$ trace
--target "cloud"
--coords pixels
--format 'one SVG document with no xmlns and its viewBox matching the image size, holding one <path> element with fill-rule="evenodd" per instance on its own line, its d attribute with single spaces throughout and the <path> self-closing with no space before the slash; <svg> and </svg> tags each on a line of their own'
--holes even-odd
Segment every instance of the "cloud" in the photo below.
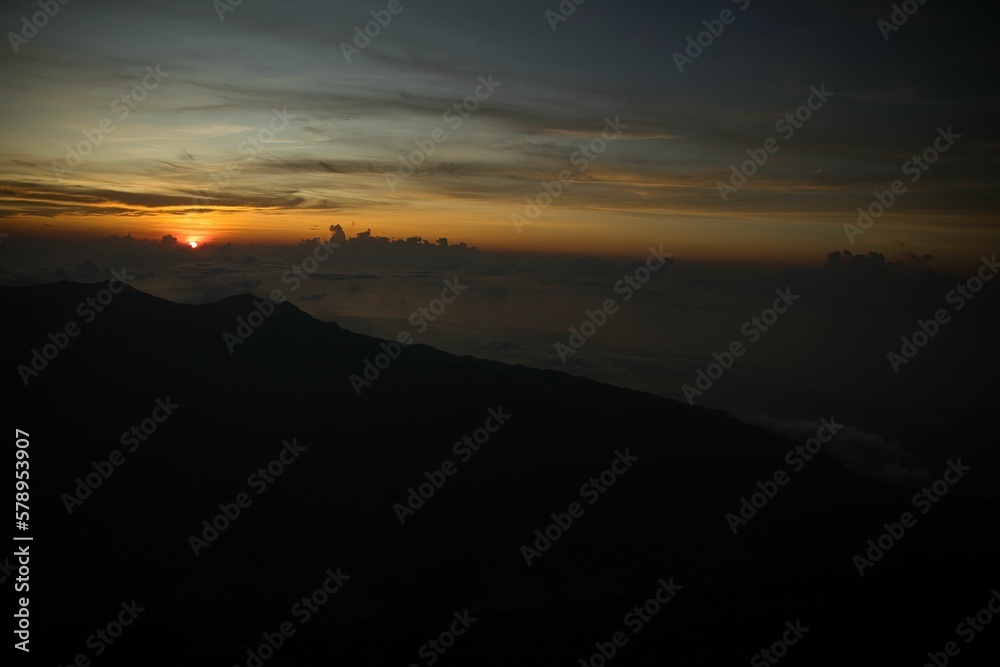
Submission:
<svg viewBox="0 0 1000 667">
<path fill-rule="evenodd" d="M 824 451 L 834 456 L 848 469 L 875 479 L 899 485 L 916 486 L 928 481 L 933 477 L 929 471 L 912 465 L 915 455 L 898 442 L 885 440 L 882 436 L 845 424 L 830 443 L 823 444 Z M 760 426 L 803 443 L 810 438 L 814 437 L 820 425 L 818 421 L 795 419 L 786 419 L 751 413 L 736 413 L 737 417 L 744 422 Z"/>
<path fill-rule="evenodd" d="M 841 272 L 851 275 L 871 278 L 885 275 L 894 263 L 886 259 L 883 254 L 875 252 L 869 252 L 863 255 L 855 254 L 848 250 L 832 251 L 826 255 L 826 261 L 824 268 L 830 271 Z"/>
<path fill-rule="evenodd" d="M 902 254 L 903 261 L 921 266 L 927 264 L 936 259 L 935 257 L 929 254 L 926 254 L 918 256 L 910 252 L 906 252 Z"/>
</svg>

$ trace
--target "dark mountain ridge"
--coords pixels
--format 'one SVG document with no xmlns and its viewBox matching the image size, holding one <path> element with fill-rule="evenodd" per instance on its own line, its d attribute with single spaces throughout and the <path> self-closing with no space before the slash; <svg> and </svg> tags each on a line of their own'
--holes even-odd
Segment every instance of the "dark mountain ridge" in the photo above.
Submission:
<svg viewBox="0 0 1000 667">
<path fill-rule="evenodd" d="M 714 411 L 559 373 L 447 354 L 424 345 L 407 346 L 358 395 L 350 380 L 392 345 L 315 319 L 288 303 L 278 304 L 231 353 L 224 336 L 259 309 L 262 298 L 246 294 L 203 305 L 175 304 L 127 287 L 88 322 L 77 308 L 106 284 L 60 283 L 0 290 L 7 321 L 2 348 L 8 370 L 8 424 L 31 433 L 33 531 L 38 558 L 36 651 L 59 664 L 70 664 L 95 629 L 113 619 L 120 601 L 135 598 L 147 611 L 98 659 L 101 664 L 247 664 L 247 651 L 288 620 L 298 629 L 264 665 L 429 664 L 417 649 L 449 627 L 452 612 L 468 609 L 478 620 L 440 658 L 441 664 L 580 664 L 620 630 L 629 637 L 609 665 L 743 663 L 781 637 L 785 622 L 801 618 L 810 631 L 781 661 L 786 664 L 920 664 L 954 637 L 955 622 L 985 605 L 998 570 L 997 505 L 961 495 L 960 481 L 923 516 L 913 506 L 914 491 L 857 476 L 823 451 L 799 472 L 791 472 L 784 454 L 801 443 Z M 917 523 L 860 577 L 853 559 L 909 510 Z M 781 469 L 791 478 L 734 536 L 726 517 Z M 636 634 L 623 625 L 623 617 L 671 578 L 684 588 Z M 339 568 L 351 578 L 300 626 L 289 609 Z M 195 556 L 191 538 L 243 492 L 252 502 Z M 583 513 L 528 565 L 522 549 L 576 501 Z M 25 384 L 18 370 L 70 322 L 81 330 Z M 116 449 L 125 460 L 68 514 L 66 497 Z M 125 434 L 168 399 L 178 407 L 131 452 Z M 258 493 L 252 474 L 279 457 L 288 442 L 306 448 Z M 398 507 L 428 476 L 444 481 L 401 525 Z M 455 444 L 484 426 L 491 412 L 510 416 L 477 450 Z M 963 649 L 962 665 L 984 664 L 998 640 L 985 638 Z M 607 469 L 617 471 L 604 492 L 580 489 Z M 622 473 L 619 463 L 625 453 L 635 459 Z M 449 459 L 456 471 L 437 476 Z"/>
</svg>

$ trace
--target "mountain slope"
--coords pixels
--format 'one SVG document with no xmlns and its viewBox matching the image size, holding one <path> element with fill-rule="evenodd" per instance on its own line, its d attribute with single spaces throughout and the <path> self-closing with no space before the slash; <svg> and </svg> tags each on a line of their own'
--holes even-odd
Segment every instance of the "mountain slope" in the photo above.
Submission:
<svg viewBox="0 0 1000 667">
<path fill-rule="evenodd" d="M 439 659 L 454 664 L 579 664 L 621 630 L 628 636 L 613 665 L 742 663 L 780 637 L 785 623 L 800 618 L 810 630 L 782 661 L 793 665 L 917 663 L 951 637 L 956 619 L 977 611 L 987 600 L 997 564 L 996 505 L 960 496 L 961 481 L 860 578 L 852 559 L 905 511 L 915 512 L 911 492 L 857 476 L 823 453 L 794 474 L 783 458 L 797 443 L 713 411 L 554 372 L 450 355 L 419 344 L 406 349 L 358 396 L 349 379 L 384 350 L 385 342 L 315 320 L 288 303 L 280 305 L 231 354 L 223 337 L 256 310 L 257 298 L 247 294 L 200 306 L 173 304 L 127 287 L 88 323 L 75 309 L 104 286 L 60 283 L 28 288 L 0 288 L 0 300 L 9 319 L 2 348 L 9 378 L 8 425 L 31 432 L 33 532 L 40 565 L 36 634 L 43 655 L 68 664 L 97 627 L 113 619 L 120 601 L 135 598 L 147 611 L 99 658 L 103 664 L 247 664 L 247 651 L 288 620 L 297 630 L 266 664 L 430 664 L 420 647 L 450 627 L 453 612 L 468 609 L 477 620 Z M 791 478 L 735 536 L 725 518 L 780 469 Z M 25 387 L 16 370 L 72 319 L 82 329 Z M 635 634 L 622 618 L 671 578 L 684 588 Z M 302 625 L 291 609 L 339 567 L 350 579 Z M 65 497 L 117 448 L 125 460 L 69 515 Z M 251 501 L 196 557 L 190 540 L 243 492 Z M 522 549 L 576 501 L 580 516 L 528 564 Z M 149 417 L 166 397 L 178 407 L 130 452 L 126 431 Z M 429 476 L 443 483 L 401 525 L 398 507 Z M 510 415 L 479 449 L 454 444 L 484 426 L 490 413 Z M 303 449 L 268 483 L 261 472 L 293 441 Z M 984 639 L 964 652 L 963 665 L 993 645 Z M 610 468 L 620 470 L 607 488 L 588 482 Z"/>
</svg>

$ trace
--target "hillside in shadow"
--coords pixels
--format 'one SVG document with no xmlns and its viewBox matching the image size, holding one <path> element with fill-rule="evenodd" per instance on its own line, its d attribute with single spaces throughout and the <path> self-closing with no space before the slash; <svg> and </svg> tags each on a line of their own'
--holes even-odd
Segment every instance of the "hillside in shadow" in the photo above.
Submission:
<svg viewBox="0 0 1000 667">
<path fill-rule="evenodd" d="M 281 304 L 231 353 L 225 337 L 262 302 L 247 294 L 200 306 L 172 303 L 127 287 L 87 323 L 77 307 L 105 284 L 62 283 L 0 290 L 6 320 L 2 352 L 7 370 L 6 424 L 31 433 L 34 658 L 68 666 L 82 652 L 101 665 L 257 664 L 247 656 L 287 622 L 294 631 L 263 665 L 573 665 L 585 663 L 619 631 L 627 638 L 608 665 L 742 665 L 781 638 L 788 621 L 810 628 L 780 661 L 789 665 L 920 665 L 955 637 L 955 623 L 983 607 L 998 583 L 998 506 L 962 495 L 961 480 L 921 515 L 912 491 L 853 474 L 824 452 L 793 473 L 785 454 L 801 443 L 710 410 L 555 372 L 451 355 L 423 345 L 406 346 L 359 394 L 350 380 L 392 346 Z M 861 577 L 853 560 L 908 510 L 917 522 Z M 735 535 L 726 518 L 781 469 L 790 477 Z M 98 655 L 87 639 L 116 618 L 123 602 L 134 600 L 145 611 Z M 18 370 L 71 320 L 81 328 L 25 385 Z M 681 587 L 641 628 L 624 619 L 670 581 Z M 962 644 L 962 665 L 986 664 L 999 632 L 989 627 L 975 643 Z M 300 602 L 340 568 L 343 585 L 304 620 Z M 120 462 L 81 503 L 75 489 L 118 450 Z M 427 649 L 465 611 L 476 620 L 444 651 Z M 209 542 L 204 529 L 242 495 L 250 502 Z M 411 490 L 439 485 L 413 512 L 401 512 Z M 570 517 L 545 549 L 535 532 Z M 279 474 L 257 473 L 283 456 Z M 498 426 L 480 445 L 476 429 Z M 522 545 L 538 548 L 529 566 Z"/>
</svg>

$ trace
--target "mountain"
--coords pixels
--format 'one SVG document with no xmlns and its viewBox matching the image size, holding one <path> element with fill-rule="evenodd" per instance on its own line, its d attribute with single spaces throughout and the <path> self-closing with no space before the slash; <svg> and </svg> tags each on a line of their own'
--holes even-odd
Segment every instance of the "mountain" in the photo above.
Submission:
<svg viewBox="0 0 1000 667">
<path fill-rule="evenodd" d="M 966 645 L 955 624 L 987 605 L 998 573 L 997 504 L 962 496 L 961 477 L 931 499 L 854 474 L 822 451 L 796 471 L 785 456 L 800 443 L 713 411 L 556 372 L 451 355 L 424 345 L 396 346 L 313 318 L 294 307 L 243 294 L 206 305 L 179 305 L 129 288 L 102 297 L 107 284 L 62 283 L 0 290 L 6 321 L 1 349 L 7 371 L 6 423 L 30 434 L 32 654 L 67 666 L 83 653 L 96 664 L 353 665 L 652 665 L 770 664 L 760 650 L 788 665 L 922 664 L 951 641 L 959 643 L 962 665 L 986 664 L 998 641 L 992 628 Z M 900 536 L 882 538 L 888 549 L 859 575 L 857 560 L 886 532 L 885 523 Z M 350 376 L 364 376 L 366 359 L 385 367 L 357 392 Z M 240 320 L 263 311 L 245 342 L 233 343 Z M 755 517 L 736 523 L 742 500 L 759 492 Z M 966 464 L 941 460 L 941 474 Z M 896 526 L 907 511 L 915 521 Z"/>
</svg>

